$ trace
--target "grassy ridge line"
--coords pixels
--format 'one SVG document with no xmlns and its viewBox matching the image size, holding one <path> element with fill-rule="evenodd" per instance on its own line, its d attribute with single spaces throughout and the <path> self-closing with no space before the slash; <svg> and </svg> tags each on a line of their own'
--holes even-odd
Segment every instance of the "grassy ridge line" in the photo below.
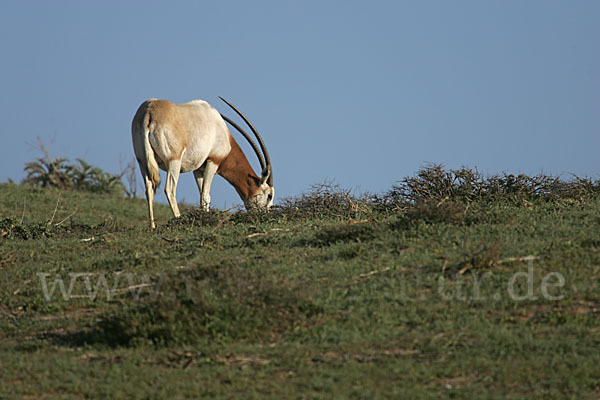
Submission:
<svg viewBox="0 0 600 400">
<path fill-rule="evenodd" d="M 394 199 L 389 193 L 375 200 L 357 199 L 338 188 L 320 187 L 295 199 L 284 200 L 281 208 L 266 216 L 237 213 L 187 211 L 182 219 L 169 221 L 169 209 L 159 207 L 163 222 L 158 232 L 147 231 L 145 202 L 64 191 L 56 208 L 58 192 L 11 185 L 0 185 L 0 220 L 6 219 L 0 233 L 11 231 L 0 239 L 1 314 L 1 395 L 9 397 L 98 397 L 102 398 L 219 397 L 411 397 L 594 398 L 598 391 L 598 302 L 600 202 L 593 195 L 540 198 L 528 195 L 499 201 L 448 195 L 448 191 L 422 199 Z M 74 286 L 76 297 L 66 302 L 58 296 L 47 302 L 36 274 L 41 272 L 67 278 L 69 273 L 105 275 L 111 288 L 119 275 L 118 292 L 112 300 L 101 294 L 89 300 L 84 283 Z M 534 300 L 512 300 L 506 287 L 516 272 L 525 273 L 514 283 L 515 292 L 522 297 L 528 294 L 526 255 L 532 255 Z M 545 299 L 540 288 L 543 278 L 554 271 L 564 275 L 565 285 L 548 288 L 551 295 L 564 296 L 560 301 Z M 142 287 L 136 301 L 127 288 L 143 282 L 146 276 L 163 294 L 152 298 L 151 287 Z M 59 226 L 53 226 L 72 213 L 78 203 L 78 211 Z M 20 224 L 23 198 L 26 212 Z"/>
</svg>

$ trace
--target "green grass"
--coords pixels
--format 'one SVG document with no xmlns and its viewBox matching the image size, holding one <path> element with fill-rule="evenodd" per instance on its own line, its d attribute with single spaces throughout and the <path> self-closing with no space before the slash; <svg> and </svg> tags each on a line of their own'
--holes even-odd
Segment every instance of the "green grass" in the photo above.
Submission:
<svg viewBox="0 0 600 400">
<path fill-rule="evenodd" d="M 443 398 L 598 398 L 600 394 L 600 238 L 600 198 L 595 194 L 500 199 L 443 192 L 412 202 L 398 197 L 398 188 L 373 200 L 353 198 L 347 192 L 320 187 L 295 199 L 280 200 L 282 207 L 266 215 L 187 209 L 179 220 L 172 220 L 168 206 L 156 204 L 157 231 L 147 229 L 145 200 L 0 183 L 0 398 Z M 58 286 L 48 302 L 41 277 L 50 288 L 57 276 L 63 278 L 66 290 L 75 276 L 71 299 L 64 299 Z M 100 278 L 104 278 L 113 295 L 101 289 L 93 296 Z"/>
</svg>

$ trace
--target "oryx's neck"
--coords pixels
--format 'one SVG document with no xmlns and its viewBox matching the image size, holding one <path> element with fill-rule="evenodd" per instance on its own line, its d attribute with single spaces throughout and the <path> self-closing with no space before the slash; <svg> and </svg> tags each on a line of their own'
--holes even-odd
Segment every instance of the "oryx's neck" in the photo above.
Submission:
<svg viewBox="0 0 600 400">
<path fill-rule="evenodd" d="M 253 170 L 245 155 L 230 133 L 229 138 L 231 146 L 231 150 L 227 156 L 221 161 L 217 173 L 226 179 L 236 190 L 243 201 L 246 202 L 258 187 L 258 183 L 260 179 Z"/>
</svg>

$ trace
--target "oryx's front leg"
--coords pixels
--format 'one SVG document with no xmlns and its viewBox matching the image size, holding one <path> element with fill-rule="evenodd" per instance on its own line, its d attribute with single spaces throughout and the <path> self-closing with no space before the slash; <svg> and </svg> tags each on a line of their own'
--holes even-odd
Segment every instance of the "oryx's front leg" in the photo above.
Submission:
<svg viewBox="0 0 600 400">
<path fill-rule="evenodd" d="M 218 165 L 208 159 L 200 168 L 194 171 L 194 175 L 200 192 L 200 197 L 201 207 L 204 211 L 208 211 L 210 206 L 210 191 L 212 180 L 218 169 Z"/>
<path fill-rule="evenodd" d="M 206 161 L 201 167 L 193 171 L 194 177 L 196 181 L 199 192 L 201 206 L 202 204 L 202 192 L 203 188 L 204 176 L 206 164 Z"/>
<path fill-rule="evenodd" d="M 178 179 L 180 174 L 181 164 L 181 160 L 171 160 L 168 164 L 167 173 L 167 177 L 165 187 L 165 193 L 174 216 L 176 217 L 180 217 L 180 213 L 178 207 L 176 199 L 176 191 Z"/>
</svg>

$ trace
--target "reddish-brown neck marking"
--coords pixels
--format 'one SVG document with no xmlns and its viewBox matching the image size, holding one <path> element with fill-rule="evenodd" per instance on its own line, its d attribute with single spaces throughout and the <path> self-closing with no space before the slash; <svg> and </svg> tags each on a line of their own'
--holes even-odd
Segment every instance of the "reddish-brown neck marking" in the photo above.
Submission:
<svg viewBox="0 0 600 400">
<path fill-rule="evenodd" d="M 220 162 L 217 173 L 225 178 L 236 190 L 243 201 L 245 202 L 257 191 L 260 180 L 250 165 L 245 155 L 231 134 L 229 134 L 231 149 L 230 153 Z"/>
</svg>

